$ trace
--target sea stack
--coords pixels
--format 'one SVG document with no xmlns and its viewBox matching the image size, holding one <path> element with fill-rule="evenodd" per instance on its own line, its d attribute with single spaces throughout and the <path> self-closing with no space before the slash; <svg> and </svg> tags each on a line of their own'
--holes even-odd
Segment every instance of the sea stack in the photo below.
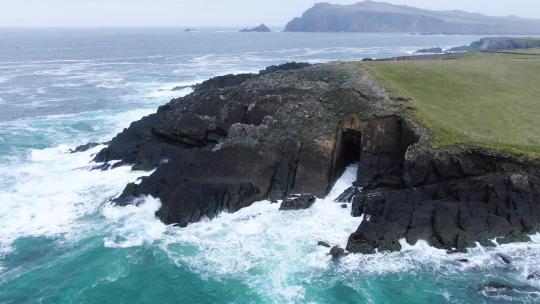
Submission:
<svg viewBox="0 0 540 304">
<path fill-rule="evenodd" d="M 241 32 L 271 32 L 271 29 L 269 28 L 264 24 L 260 24 L 260 25 L 253 28 L 246 28 L 239 31 Z"/>
</svg>

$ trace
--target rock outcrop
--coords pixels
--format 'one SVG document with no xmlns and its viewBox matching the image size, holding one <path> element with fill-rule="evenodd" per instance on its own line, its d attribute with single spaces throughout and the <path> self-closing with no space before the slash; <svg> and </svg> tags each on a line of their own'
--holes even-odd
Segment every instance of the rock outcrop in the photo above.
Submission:
<svg viewBox="0 0 540 304">
<path fill-rule="evenodd" d="M 299 195 L 295 195 L 288 197 L 281 202 L 280 210 L 294 210 L 307 209 L 311 207 L 315 202 L 316 201 L 316 197 L 312 195 L 305 194 L 301 194 Z"/>
<path fill-rule="evenodd" d="M 408 157 L 404 163 L 401 175 L 403 187 L 395 187 L 395 183 L 390 184 L 374 179 L 365 191 L 355 196 L 353 200 L 353 215 L 357 216 L 364 215 L 365 219 L 356 232 L 351 235 L 347 248 L 351 252 L 373 253 L 375 249 L 384 250 L 400 250 L 399 240 L 403 238 L 412 244 L 421 239 L 426 240 L 433 246 L 446 249 L 474 247 L 476 242 L 486 246 L 494 245 L 491 240 L 503 243 L 529 240 L 527 235 L 537 232 L 540 228 L 540 170 L 537 165 L 483 152 L 471 150 L 464 152 L 431 151 Z"/>
<path fill-rule="evenodd" d="M 129 204 L 135 196 L 148 195 L 160 198 L 163 204 L 157 215 L 166 223 L 184 226 L 205 216 L 210 218 L 225 210 L 232 212 L 261 199 L 283 199 L 291 194 L 308 193 L 321 197 L 327 193 L 335 180 L 355 157 L 359 157 L 359 151 L 349 153 L 347 149 L 341 151 L 343 145 L 357 149 L 354 136 L 340 126 L 353 113 L 359 113 L 358 117 L 366 119 L 396 112 L 398 107 L 384 101 L 387 97 L 385 92 L 369 78 L 367 72 L 352 64 L 336 63 L 293 69 L 293 64 L 270 68 L 258 74 L 228 75 L 211 79 L 197 86 L 192 94 L 172 101 L 158 109 L 157 113 L 135 122 L 111 141 L 110 145 L 96 156 L 96 161 L 105 162 L 118 159 L 124 164 L 132 164 L 135 170 L 157 170 L 138 184 L 129 184 L 116 202 L 120 205 Z"/>
<path fill-rule="evenodd" d="M 271 32 L 271 29 L 269 28 L 264 24 L 260 24 L 260 25 L 253 28 L 248 29 L 248 28 L 240 30 L 240 32 Z"/>
<path fill-rule="evenodd" d="M 366 1 L 348 5 L 337 5 L 326 3 L 317 3 L 300 17 L 295 18 L 286 25 L 285 31 L 300 32 L 400 32 L 430 34 L 470 34 L 485 35 L 502 34 L 507 35 L 514 34 L 540 34 L 540 20 L 514 17 L 493 17 L 460 11 L 433 11 L 400 5 L 394 5 L 381 2 Z"/>
<path fill-rule="evenodd" d="M 137 196 L 149 195 L 159 198 L 163 204 L 157 214 L 164 223 L 185 226 L 204 217 L 212 218 L 222 211 L 233 212 L 262 199 L 279 200 L 295 194 L 310 193 L 319 197 L 325 196 L 348 165 L 358 163 L 359 169 L 356 184 L 339 198 L 343 202 L 352 203 L 352 216 L 365 216 L 356 232 L 350 236 L 347 248 L 350 252 L 372 253 L 376 250 L 400 250 L 403 237 L 411 244 L 422 239 L 439 248 L 460 249 L 474 246 L 476 241 L 489 246 L 492 239 L 503 242 L 527 240 L 527 235 L 540 230 L 540 168 L 539 163 L 472 147 L 468 148 L 438 150 L 429 147 L 429 132 L 416 122 L 407 111 L 406 100 L 394 99 L 357 63 L 332 63 L 319 65 L 289 64 L 270 68 L 257 74 L 228 75 L 214 78 L 196 86 L 192 94 L 172 101 L 159 108 L 157 112 L 136 122 L 117 136 L 96 157 L 95 161 L 106 162 L 116 160 L 140 170 L 156 170 L 137 184 L 129 184 L 115 201 L 119 205 L 131 204 Z M 307 206 L 312 199 L 306 197 Z"/>
<path fill-rule="evenodd" d="M 440 54 L 444 53 L 444 50 L 440 47 L 435 47 L 431 48 L 421 49 L 417 51 L 415 51 L 415 54 Z"/>
</svg>

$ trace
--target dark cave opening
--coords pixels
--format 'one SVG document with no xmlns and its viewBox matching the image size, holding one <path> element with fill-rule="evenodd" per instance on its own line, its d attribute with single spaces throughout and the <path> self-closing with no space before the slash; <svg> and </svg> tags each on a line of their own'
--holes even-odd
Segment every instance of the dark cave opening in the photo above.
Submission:
<svg viewBox="0 0 540 304">
<path fill-rule="evenodd" d="M 362 137 L 361 132 L 354 130 L 349 129 L 342 131 L 341 136 L 336 152 L 334 167 L 332 177 L 332 183 L 336 181 L 343 173 L 347 167 L 351 164 L 359 162 L 360 158 L 361 152 Z"/>
</svg>

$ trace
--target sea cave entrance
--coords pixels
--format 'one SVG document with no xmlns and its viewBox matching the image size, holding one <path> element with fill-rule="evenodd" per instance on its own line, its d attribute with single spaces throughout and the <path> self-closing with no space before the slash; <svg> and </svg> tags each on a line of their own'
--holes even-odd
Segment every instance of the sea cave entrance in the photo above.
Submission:
<svg viewBox="0 0 540 304">
<path fill-rule="evenodd" d="M 348 165 L 358 163 L 360 160 L 362 141 L 362 133 L 359 131 L 351 129 L 345 129 L 338 134 L 338 138 L 334 160 L 334 165 L 332 175 L 332 184 L 342 175 Z"/>
</svg>

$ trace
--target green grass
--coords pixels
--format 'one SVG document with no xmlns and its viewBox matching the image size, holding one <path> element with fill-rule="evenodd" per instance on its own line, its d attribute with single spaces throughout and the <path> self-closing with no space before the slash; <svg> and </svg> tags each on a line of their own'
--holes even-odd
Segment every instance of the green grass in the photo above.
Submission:
<svg viewBox="0 0 540 304">
<path fill-rule="evenodd" d="M 453 60 L 395 61 L 363 63 L 374 72 L 376 78 L 382 81 L 395 96 L 411 99 L 416 110 L 415 114 L 422 123 L 431 130 L 433 137 L 433 145 L 440 147 L 467 143 L 471 143 L 528 155 L 536 158 L 540 156 L 540 56 L 535 56 L 540 50 L 530 50 L 523 54 L 503 54 L 483 53 L 467 54 L 463 58 Z"/>
</svg>

